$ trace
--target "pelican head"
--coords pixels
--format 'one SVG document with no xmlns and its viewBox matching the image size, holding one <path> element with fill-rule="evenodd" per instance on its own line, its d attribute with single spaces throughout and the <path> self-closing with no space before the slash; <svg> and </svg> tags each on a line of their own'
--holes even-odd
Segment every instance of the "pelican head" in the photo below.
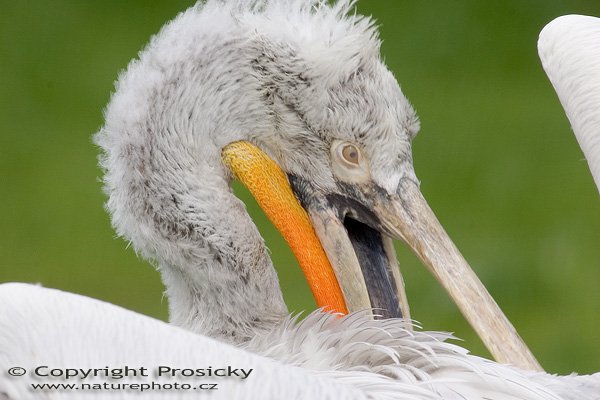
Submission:
<svg viewBox="0 0 600 400">
<path fill-rule="evenodd" d="M 247 85 L 235 85 L 230 96 L 243 98 L 240 120 L 246 109 L 260 109 L 258 120 L 245 126 L 246 134 L 237 139 L 250 141 L 273 158 L 287 176 L 296 197 L 308 213 L 340 283 L 348 310 L 352 311 L 374 307 L 385 316 L 408 317 L 408 309 L 393 247 L 388 238 L 396 224 L 386 208 L 390 196 L 397 196 L 401 183 L 417 187 L 418 183 L 412 167 L 411 140 L 419 130 L 419 122 L 415 112 L 401 91 L 394 77 L 381 61 L 379 54 L 379 40 L 371 22 L 363 17 L 342 17 L 350 3 L 342 1 L 333 10 L 320 3 L 316 12 L 296 1 L 298 21 L 287 21 L 298 26 L 287 27 L 274 16 L 274 25 L 253 32 L 241 44 L 240 52 L 246 56 L 233 69 L 244 71 L 243 80 Z M 320 21 L 314 17 L 320 13 L 327 17 Z M 224 115 L 232 115 L 230 109 L 220 111 Z"/>
<path fill-rule="evenodd" d="M 121 76 L 105 113 L 106 123 L 95 139 L 104 151 L 101 161 L 113 226 L 144 256 L 156 260 L 169 295 L 171 320 L 179 325 L 231 341 L 241 341 L 286 313 L 274 270 L 259 233 L 230 187 L 231 178 L 239 175 L 228 159 L 246 160 L 247 146 L 230 150 L 233 143 L 247 143 L 266 155 L 282 173 L 309 219 L 321 247 L 307 252 L 325 251 L 326 262 L 308 277 L 313 292 L 322 294 L 318 305 L 345 312 L 374 307 L 386 316 L 407 317 L 408 310 L 391 238 L 404 240 L 435 275 L 496 355 L 523 353 L 518 337 L 437 221 L 421 195 L 412 162 L 411 141 L 419 130 L 419 120 L 395 79 L 379 57 L 380 42 L 372 19 L 349 13 L 354 1 L 341 0 L 333 5 L 321 0 L 209 1 L 190 8 L 165 26 Z M 244 178 L 259 186 L 263 184 L 252 172 Z M 268 201 L 278 201 L 280 192 L 265 196 Z M 335 300 L 338 290 L 344 299 Z"/>
</svg>

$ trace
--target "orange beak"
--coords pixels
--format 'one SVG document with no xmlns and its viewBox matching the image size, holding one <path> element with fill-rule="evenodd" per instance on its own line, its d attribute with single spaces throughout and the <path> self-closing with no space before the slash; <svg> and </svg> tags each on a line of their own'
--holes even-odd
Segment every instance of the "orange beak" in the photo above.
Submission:
<svg viewBox="0 0 600 400">
<path fill-rule="evenodd" d="M 336 313 L 348 314 L 348 309 L 334 271 L 306 212 L 299 203 L 291 189 L 286 176 L 276 163 L 257 147 L 248 142 L 240 141 L 229 144 L 222 151 L 222 159 L 238 180 L 248 188 L 266 215 L 280 232 L 292 250 L 307 280 L 318 306 Z"/>
</svg>

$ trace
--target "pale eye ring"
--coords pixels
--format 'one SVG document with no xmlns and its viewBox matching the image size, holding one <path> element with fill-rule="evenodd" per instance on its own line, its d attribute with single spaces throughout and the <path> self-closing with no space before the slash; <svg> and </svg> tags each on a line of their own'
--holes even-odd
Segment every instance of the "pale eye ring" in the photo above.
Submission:
<svg viewBox="0 0 600 400">
<path fill-rule="evenodd" d="M 358 166 L 360 162 L 360 152 L 358 148 L 352 144 L 344 144 L 341 150 L 341 155 L 344 160 L 348 163 L 352 165 Z"/>
</svg>

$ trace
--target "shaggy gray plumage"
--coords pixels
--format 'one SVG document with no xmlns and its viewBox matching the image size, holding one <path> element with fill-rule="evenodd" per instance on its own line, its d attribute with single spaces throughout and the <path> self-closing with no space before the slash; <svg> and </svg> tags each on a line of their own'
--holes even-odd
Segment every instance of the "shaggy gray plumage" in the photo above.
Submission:
<svg viewBox="0 0 600 400">
<path fill-rule="evenodd" d="M 165 26 L 121 76 L 105 113 L 106 123 L 95 139 L 104 152 L 101 158 L 108 201 L 107 206 L 118 234 L 131 242 L 144 257 L 155 260 L 166 284 L 173 324 L 236 343 L 249 339 L 257 329 L 266 329 L 286 314 L 276 276 L 259 232 L 230 188 L 231 173 L 220 163 L 221 148 L 235 140 L 249 140 L 268 152 L 285 171 L 306 179 L 316 186 L 333 191 L 337 187 L 329 163 L 330 144 L 337 139 L 349 140 L 359 144 L 369 159 L 372 179 L 382 187 L 394 192 L 402 175 L 414 179 L 409 141 L 418 131 L 418 119 L 391 74 L 380 60 L 377 33 L 370 18 L 348 14 L 352 1 L 339 1 L 334 7 L 320 1 L 212 1 L 190 9 Z"/>
</svg>

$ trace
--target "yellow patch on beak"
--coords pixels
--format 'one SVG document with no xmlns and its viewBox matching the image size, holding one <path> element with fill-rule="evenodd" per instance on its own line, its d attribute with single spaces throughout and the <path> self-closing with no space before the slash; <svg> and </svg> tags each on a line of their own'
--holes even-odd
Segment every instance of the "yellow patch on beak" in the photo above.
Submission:
<svg viewBox="0 0 600 400">
<path fill-rule="evenodd" d="M 333 269 L 309 218 L 308 214 L 300 204 L 293 193 L 286 176 L 276 163 L 257 147 L 248 142 L 241 141 L 228 144 L 222 151 L 223 162 L 227 165 L 238 180 L 247 187 L 267 216 L 280 232 L 292 250 L 308 282 L 316 301 L 317 305 L 331 311 L 347 314 L 347 307 Z"/>
</svg>

